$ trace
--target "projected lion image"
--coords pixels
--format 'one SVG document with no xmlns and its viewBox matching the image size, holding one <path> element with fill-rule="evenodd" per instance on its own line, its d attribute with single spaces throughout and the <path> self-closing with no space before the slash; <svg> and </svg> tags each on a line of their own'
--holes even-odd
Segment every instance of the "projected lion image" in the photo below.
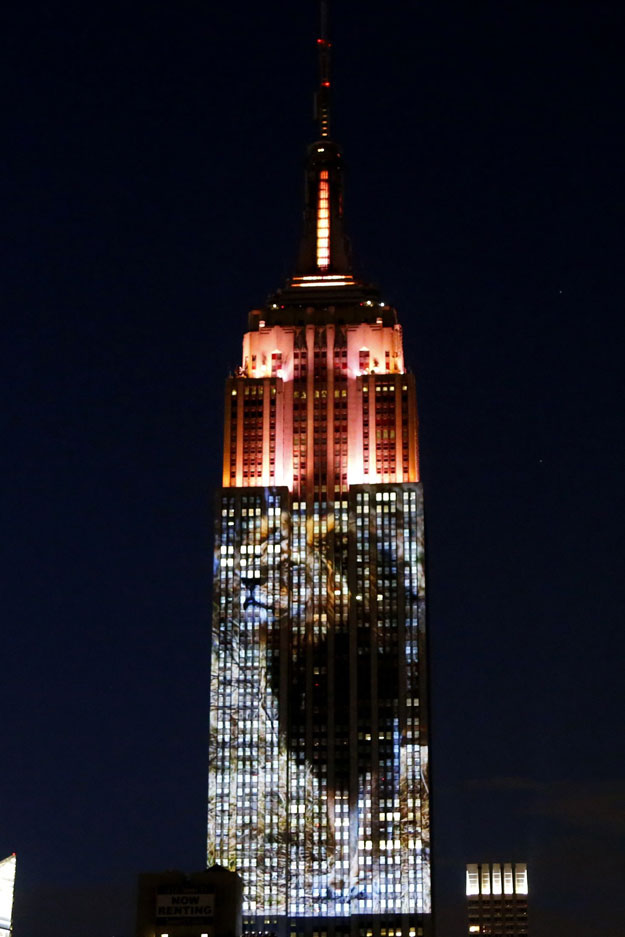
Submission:
<svg viewBox="0 0 625 937">
<path fill-rule="evenodd" d="M 377 734 L 359 732 L 357 789 L 349 778 L 348 733 L 354 730 L 354 714 L 350 712 L 350 627 L 328 615 L 328 592 L 352 602 L 347 559 L 348 543 L 344 536 L 316 538 L 312 518 L 303 518 L 295 531 L 290 512 L 270 505 L 268 496 L 254 499 L 253 514 L 234 518 L 241 535 L 237 555 L 225 553 L 223 539 L 217 545 L 216 583 L 223 574 L 223 558 L 235 560 L 223 578 L 227 594 L 219 594 L 213 638 L 213 674 L 228 672 L 228 680 L 212 681 L 212 693 L 220 693 L 219 720 L 211 720 L 211 774 L 209 815 L 220 816 L 220 798 L 228 798 L 229 828 L 216 826 L 209 859 L 235 868 L 254 855 L 254 867 L 245 870 L 251 913 L 290 912 L 339 915 L 353 899 L 398 911 L 414 907 L 415 896 L 397 890 L 409 877 L 402 858 L 409 851 L 394 847 L 419 838 L 425 878 L 429 875 L 429 836 L 427 752 L 417 733 L 400 726 L 394 705 L 376 714 Z M 382 698 L 392 701 L 399 697 L 399 656 L 419 655 L 412 641 L 399 648 L 397 626 L 371 619 L 379 649 L 374 664 Z M 356 659 L 355 679 L 363 685 L 371 678 L 369 657 L 364 654 Z M 374 864 L 367 865 L 373 840 L 391 844 Z M 418 764 L 418 791 L 407 790 L 408 764 Z M 416 607 L 424 598 L 410 592 L 412 579 L 406 576 L 405 606 Z M 379 536 L 372 545 L 383 569 L 387 542 Z M 216 786 L 228 763 L 231 781 L 227 792 Z M 411 817 L 402 806 L 412 796 Z M 357 535 L 351 523 L 350 543 Z M 332 776 L 327 769 L 331 750 Z"/>
</svg>

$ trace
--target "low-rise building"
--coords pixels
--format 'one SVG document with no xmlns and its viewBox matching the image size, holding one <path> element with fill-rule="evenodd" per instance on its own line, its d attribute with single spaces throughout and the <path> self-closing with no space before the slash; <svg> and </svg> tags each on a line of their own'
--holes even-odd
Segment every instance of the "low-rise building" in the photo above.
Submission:
<svg viewBox="0 0 625 937">
<path fill-rule="evenodd" d="M 179 871 L 168 871 L 157 873 L 146 873 L 139 875 L 138 886 L 136 937 L 241 937 L 242 882 L 238 875 L 219 865 L 215 865 L 209 869 L 188 875 Z"/>
<path fill-rule="evenodd" d="M 526 863 L 495 862 L 466 864 L 466 890 L 468 910 L 468 931 L 469 937 L 476 935 L 488 935 L 488 937 L 528 937 L 528 884 Z"/>
</svg>

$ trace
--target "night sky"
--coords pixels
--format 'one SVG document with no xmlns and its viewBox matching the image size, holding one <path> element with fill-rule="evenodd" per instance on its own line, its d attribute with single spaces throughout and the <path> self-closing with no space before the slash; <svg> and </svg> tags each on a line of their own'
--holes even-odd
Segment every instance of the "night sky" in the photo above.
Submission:
<svg viewBox="0 0 625 937">
<path fill-rule="evenodd" d="M 199 869 L 204 863 L 207 756 L 212 493 L 219 482 L 224 377 L 238 363 L 246 315 L 292 272 L 300 226 L 305 148 L 315 137 L 311 101 L 315 78 L 316 2 L 212 4 L 194 1 L 96 3 L 10 3 L 0 16 L 2 123 L 2 679 L 0 857 L 18 852 L 14 937 L 133 937 L 135 873 L 166 868 Z M 439 937 L 462 937 L 465 862 L 509 859 L 529 862 L 531 937 L 622 937 L 625 918 L 624 440 L 623 105 L 623 0 L 422 0 L 418 3 L 335 0 L 333 136 L 343 145 L 348 168 L 346 215 L 357 267 L 399 311 L 420 400 L 422 468 L 427 506 L 434 827 Z"/>
</svg>

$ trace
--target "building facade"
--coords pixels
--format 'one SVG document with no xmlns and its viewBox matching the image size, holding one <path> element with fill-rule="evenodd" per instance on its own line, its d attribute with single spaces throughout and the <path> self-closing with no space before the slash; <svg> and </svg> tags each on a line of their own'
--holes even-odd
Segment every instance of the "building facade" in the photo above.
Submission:
<svg viewBox="0 0 625 937">
<path fill-rule="evenodd" d="M 0 937 L 10 937 L 12 930 L 12 924 L 14 891 L 16 868 L 16 855 L 14 854 L 0 861 Z"/>
<path fill-rule="evenodd" d="M 208 860 L 237 870 L 244 880 L 243 916 L 247 930 L 273 933 L 358 934 L 364 937 L 415 937 L 427 930 L 431 914 L 423 506 L 419 476 L 415 382 L 404 363 L 401 327 L 395 310 L 370 286 L 354 277 L 343 227 L 343 173 L 341 148 L 329 139 L 329 45 L 324 30 L 320 39 L 319 140 L 308 149 L 304 234 L 295 274 L 263 307 L 250 313 L 239 369 L 226 382 L 223 476 L 217 503 L 211 685 Z"/>
<path fill-rule="evenodd" d="M 242 902 L 242 882 L 237 874 L 220 866 L 213 867 L 190 875 L 174 870 L 155 873 L 142 873 L 138 878 L 135 937 L 240 937 L 242 926 L 241 910 Z"/>
<path fill-rule="evenodd" d="M 466 868 L 466 887 L 469 935 L 479 934 L 491 937 L 528 937 L 528 884 L 526 863 L 505 863 L 478 863 L 468 864 Z"/>
</svg>

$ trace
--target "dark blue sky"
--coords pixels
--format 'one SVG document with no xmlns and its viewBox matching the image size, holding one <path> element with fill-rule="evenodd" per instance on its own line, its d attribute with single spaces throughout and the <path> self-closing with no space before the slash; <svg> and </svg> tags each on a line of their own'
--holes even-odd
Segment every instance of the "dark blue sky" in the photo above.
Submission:
<svg viewBox="0 0 625 937">
<path fill-rule="evenodd" d="M 296 250 L 314 81 L 315 3 L 211 5 L 192 0 L 97 4 L 12 3 L 2 14 L 2 373 L 3 387 L 2 522 L 3 692 L 0 855 L 18 852 L 15 937 L 132 937 L 135 873 L 164 868 L 200 869 L 204 861 L 212 492 L 219 480 L 223 379 L 238 360 L 246 314 L 290 273 Z M 358 267 L 398 308 L 419 393 L 428 526 L 435 834 L 440 937 L 463 935 L 463 870 L 465 861 L 509 858 L 529 861 L 533 937 L 618 937 L 622 934 L 625 815 L 623 529 L 623 255 L 622 4 L 617 0 L 490 0 L 383 4 L 337 0 L 334 16 L 334 129 L 349 166 L 346 213 Z"/>
</svg>

